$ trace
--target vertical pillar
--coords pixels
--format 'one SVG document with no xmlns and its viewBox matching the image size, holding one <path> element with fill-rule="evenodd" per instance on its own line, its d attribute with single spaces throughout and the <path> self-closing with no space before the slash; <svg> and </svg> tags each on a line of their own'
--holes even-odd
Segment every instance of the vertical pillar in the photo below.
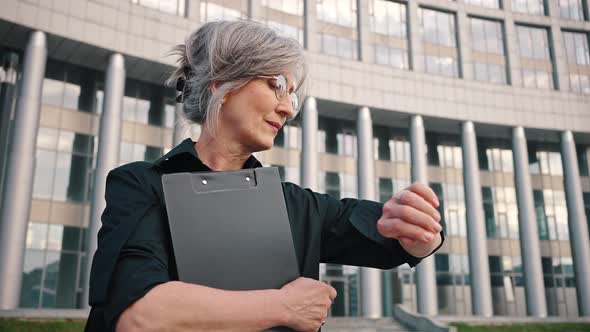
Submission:
<svg viewBox="0 0 590 332">
<path fill-rule="evenodd" d="M 515 179 L 518 209 L 520 242 L 522 260 L 524 272 L 527 309 L 528 315 L 538 317 L 547 317 L 547 308 L 544 285 L 539 240 L 534 207 L 533 193 L 529 171 L 529 165 L 527 145 L 524 129 L 521 126 L 513 128 L 513 152 Z"/>
<path fill-rule="evenodd" d="M 316 18 L 316 0 L 304 0 L 304 46 L 306 50 L 312 53 L 316 53 L 319 52 L 318 38 Z"/>
<path fill-rule="evenodd" d="M 569 222 L 570 243 L 573 256 L 577 297 L 580 316 L 590 316 L 590 241 L 588 235 L 588 226 L 586 223 L 586 219 L 579 172 L 575 145 L 572 132 L 568 130 L 561 133 L 561 148 L 563 163 Z"/>
<path fill-rule="evenodd" d="M 511 3 L 512 0 L 503 0 L 503 6 L 505 13 L 504 27 L 506 42 L 506 60 L 508 63 L 508 73 L 507 82 L 514 86 L 522 86 L 522 77 L 520 71 L 521 67 L 520 60 L 520 55 L 517 32 L 512 10 Z"/>
<path fill-rule="evenodd" d="M 410 68 L 417 72 L 424 72 L 424 67 L 423 52 L 420 31 L 420 23 L 418 15 L 419 4 L 415 1 L 407 1 L 408 21 L 409 51 L 410 59 Z"/>
<path fill-rule="evenodd" d="M 12 132 L 14 133 L 8 152 L 10 157 L 7 161 L 6 168 L 5 193 L 11 193 L 3 195 L 0 216 L 0 309 L 13 309 L 18 308 L 21 288 L 23 262 L 27 227 L 29 218 L 35 160 L 36 142 L 39 123 L 42 88 L 47 56 L 46 36 L 43 32 L 35 31 L 31 35 L 26 48 L 22 85 L 19 93 Z"/>
<path fill-rule="evenodd" d="M 358 112 L 357 125 L 358 159 L 358 179 L 359 199 L 375 200 L 375 174 L 372 121 L 370 111 L 368 107 L 361 107 Z M 381 287 L 381 271 L 377 269 L 361 267 L 360 272 L 362 307 L 362 316 L 368 318 L 382 318 Z"/>
<path fill-rule="evenodd" d="M 434 259 L 434 254 L 424 259 L 416 267 L 416 278 L 417 302 L 418 312 L 425 315 L 433 316 L 437 314 L 438 310 L 437 292 Z M 418 181 L 428 185 L 426 153 L 425 130 L 423 120 L 420 115 L 415 115 L 411 117 L 410 131 L 411 153 L 411 177 L 413 182 Z"/>
<path fill-rule="evenodd" d="M 83 297 L 82 301 L 83 305 L 88 305 L 89 285 L 89 280 L 93 257 L 97 247 L 97 238 L 98 232 L 101 226 L 101 215 L 106 205 L 104 198 L 106 179 L 109 171 L 117 166 L 118 162 L 120 140 L 121 136 L 122 116 L 122 106 L 125 84 L 125 68 L 124 57 L 120 54 L 116 53 L 111 55 L 106 75 L 105 90 L 105 94 L 99 132 L 97 158 L 92 197 L 90 220 L 87 236 L 87 264 L 85 268 L 85 282 L 83 286 Z"/>
<path fill-rule="evenodd" d="M 314 97 L 309 96 L 305 101 L 302 117 L 302 152 L 301 171 L 302 169 L 301 179 L 302 187 L 314 190 L 318 190 L 318 173 L 319 169 L 318 164 L 318 116 L 317 103 Z"/>
<path fill-rule="evenodd" d="M 473 65 L 471 49 L 470 22 L 466 12 L 464 3 L 458 3 L 458 8 L 456 22 L 456 31 L 458 31 L 457 39 L 458 37 L 457 47 L 459 59 L 458 58 L 459 70 L 459 77 L 470 80 L 473 79 Z"/>
<path fill-rule="evenodd" d="M 462 140 L 464 183 L 464 188 L 467 217 L 468 246 L 471 286 L 471 292 L 473 313 L 480 316 L 491 317 L 493 313 L 491 288 L 485 225 L 478 160 L 476 136 L 474 126 L 470 120 L 462 124 Z"/>
<path fill-rule="evenodd" d="M 263 10 L 262 5 L 260 0 L 248 0 L 248 9 L 247 7 L 248 13 L 248 18 L 251 20 L 255 21 L 262 22 L 264 18 L 261 12 Z"/>
<path fill-rule="evenodd" d="M 357 0 L 357 15 L 358 43 L 357 41 L 358 48 L 359 60 L 366 63 L 369 62 L 373 62 L 374 56 L 373 49 L 369 43 L 370 26 L 369 23 L 369 1 Z"/>
</svg>

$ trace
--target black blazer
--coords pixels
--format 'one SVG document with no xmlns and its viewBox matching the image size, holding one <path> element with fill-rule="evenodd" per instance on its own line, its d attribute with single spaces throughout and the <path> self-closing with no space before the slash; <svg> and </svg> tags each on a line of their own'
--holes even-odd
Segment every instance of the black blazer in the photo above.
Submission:
<svg viewBox="0 0 590 332">
<path fill-rule="evenodd" d="M 106 207 L 102 215 L 102 226 L 98 234 L 98 246 L 92 265 L 89 303 L 92 307 L 85 331 L 114 331 L 117 319 L 123 311 L 157 285 L 178 279 L 171 243 L 161 181 L 161 174 L 180 172 L 212 171 L 198 158 L 192 139 L 187 139 L 154 163 L 134 162 L 114 169 L 108 175 L 106 185 Z M 404 250 L 396 240 L 383 237 L 377 230 L 376 224 L 382 213 L 382 204 L 366 200 L 348 199 L 337 200 L 327 195 L 314 192 L 291 183 L 282 183 L 300 274 L 305 277 L 319 279 L 319 262 L 389 269 L 407 262 L 412 268 L 421 261 Z M 253 156 L 245 162 L 243 168 L 263 167 Z"/>
</svg>

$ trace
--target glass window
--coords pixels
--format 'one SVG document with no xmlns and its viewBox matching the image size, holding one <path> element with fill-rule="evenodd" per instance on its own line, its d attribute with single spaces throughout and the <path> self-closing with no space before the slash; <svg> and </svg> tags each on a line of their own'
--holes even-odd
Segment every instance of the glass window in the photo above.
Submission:
<svg viewBox="0 0 590 332">
<path fill-rule="evenodd" d="M 65 83 L 64 86 L 64 94 L 63 107 L 74 110 L 78 109 L 78 102 L 80 95 L 80 93 L 81 89 L 79 85 L 71 83 Z"/>
<path fill-rule="evenodd" d="M 500 8 L 500 1 L 498 0 L 463 0 L 466 2 L 465 3 L 474 5 L 481 6 L 489 8 L 493 8 L 498 9 Z"/>
<path fill-rule="evenodd" d="M 63 102 L 64 82 L 52 79 L 45 78 L 43 82 L 42 99 L 42 103 L 45 104 L 54 106 L 61 107 Z"/>
<path fill-rule="evenodd" d="M 357 46 L 356 41 L 348 38 L 340 37 L 328 34 L 323 33 L 319 35 L 320 39 L 321 47 L 321 52 L 325 54 L 352 59 L 357 59 Z"/>
<path fill-rule="evenodd" d="M 407 21 L 406 6 L 405 4 L 392 1 L 378 0 L 369 1 L 369 21 L 370 31 L 381 34 L 403 38 L 407 37 Z"/>
<path fill-rule="evenodd" d="M 137 4 L 151 8 L 174 15 L 185 16 L 186 6 L 186 0 L 131 0 L 132 4 Z"/>
<path fill-rule="evenodd" d="M 526 87 L 546 89 L 554 89 L 553 77 L 554 69 L 549 48 L 548 32 L 546 28 L 541 28 L 517 25 L 517 33 L 519 44 L 519 51 L 521 59 L 521 71 L 523 86 Z"/>
<path fill-rule="evenodd" d="M 22 275 L 22 283 L 19 307 L 26 308 L 35 308 L 39 307 L 40 301 L 40 296 L 42 288 L 42 281 L 44 266 L 45 253 L 41 250 L 27 249 L 25 252 L 24 263 Z"/>
<path fill-rule="evenodd" d="M 454 14 L 444 12 L 425 8 L 419 8 L 418 14 L 421 30 L 421 36 L 423 44 L 430 44 L 424 47 L 424 67 L 426 72 L 449 77 L 459 77 L 457 45 L 456 41 L 455 18 Z"/>
<path fill-rule="evenodd" d="M 544 0 L 512 0 L 512 11 L 519 12 L 528 14 L 539 15 L 545 15 L 546 11 L 545 10 Z"/>
<path fill-rule="evenodd" d="M 303 0 L 262 0 L 261 5 L 269 8 L 286 13 L 294 15 L 303 16 Z"/>
<path fill-rule="evenodd" d="M 222 20 L 243 19 L 247 18 L 247 12 L 248 5 L 247 0 L 239 0 L 235 1 L 229 0 L 212 0 L 214 1 L 201 0 L 200 5 L 200 10 L 201 22 L 206 22 Z"/>
<path fill-rule="evenodd" d="M 558 4 L 561 18 L 581 21 L 584 20 L 584 17 L 582 0 L 558 0 Z"/>
<path fill-rule="evenodd" d="M 356 0 L 317 0 L 316 4 L 317 16 L 317 20 L 348 27 L 356 27 L 357 20 L 356 15 Z"/>
<path fill-rule="evenodd" d="M 48 225 L 44 223 L 37 223 L 32 221 L 28 223 L 28 229 L 26 239 L 26 249 L 45 249 L 47 246 L 47 241 Z"/>
<path fill-rule="evenodd" d="M 302 46 L 304 42 L 303 37 L 303 0 L 262 0 L 262 12 L 263 20 L 267 25 L 276 29 L 283 35 L 296 39 Z"/>
<path fill-rule="evenodd" d="M 590 61 L 589 34 L 583 32 L 563 31 L 563 39 L 567 57 L 568 67 L 570 75 L 570 89 L 575 92 L 580 93 L 590 94 Z"/>
<path fill-rule="evenodd" d="M 45 199 L 50 199 L 53 191 L 53 181 L 55 169 L 56 152 L 41 149 L 37 149 L 36 153 L 34 178 L 33 195 L 34 198 Z"/>
<path fill-rule="evenodd" d="M 316 4 L 318 24 L 317 30 L 321 53 L 352 59 L 358 59 L 357 33 L 356 0 L 317 0 Z"/>
<path fill-rule="evenodd" d="M 495 21 L 470 17 L 471 33 L 471 38 L 473 50 L 474 74 L 475 80 L 502 84 L 506 83 L 506 77 L 507 63 L 504 52 L 504 43 L 502 23 Z"/>
</svg>

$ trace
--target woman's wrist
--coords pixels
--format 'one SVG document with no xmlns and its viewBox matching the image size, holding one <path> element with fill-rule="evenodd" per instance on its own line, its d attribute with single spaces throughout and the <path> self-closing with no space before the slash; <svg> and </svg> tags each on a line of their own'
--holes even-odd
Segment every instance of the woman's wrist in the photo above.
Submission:
<svg viewBox="0 0 590 332">
<path fill-rule="evenodd" d="M 271 305 L 273 314 L 272 316 L 274 320 L 275 326 L 289 326 L 291 312 L 287 304 L 285 291 L 279 290 L 274 289 L 270 291 Z"/>
</svg>

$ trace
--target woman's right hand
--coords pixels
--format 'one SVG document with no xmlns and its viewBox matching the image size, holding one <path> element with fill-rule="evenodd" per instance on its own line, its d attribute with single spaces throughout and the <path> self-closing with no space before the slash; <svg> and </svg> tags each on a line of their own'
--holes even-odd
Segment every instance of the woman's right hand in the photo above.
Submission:
<svg viewBox="0 0 590 332">
<path fill-rule="evenodd" d="M 323 282 L 303 277 L 301 277 L 280 288 L 280 291 L 282 296 L 281 300 L 287 311 L 287 326 L 298 331 L 311 332 L 316 332 L 321 327 L 327 316 L 330 307 L 337 294 L 336 290 L 331 286 Z"/>
</svg>

